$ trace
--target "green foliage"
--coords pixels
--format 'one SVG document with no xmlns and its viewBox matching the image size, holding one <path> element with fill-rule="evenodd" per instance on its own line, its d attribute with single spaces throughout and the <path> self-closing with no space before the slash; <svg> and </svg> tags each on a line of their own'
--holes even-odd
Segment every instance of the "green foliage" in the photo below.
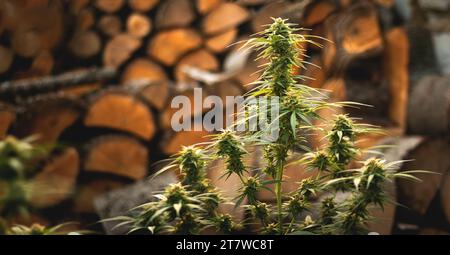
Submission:
<svg viewBox="0 0 450 255">
<path fill-rule="evenodd" d="M 82 233 L 84 231 L 76 231 L 78 232 L 70 231 L 66 231 L 60 230 L 64 227 L 70 224 L 71 223 L 64 223 L 66 224 L 62 224 L 52 227 L 48 227 L 38 224 L 34 224 L 29 227 L 22 225 L 15 225 L 6 231 L 7 236 L 8 235 L 68 235 L 66 234 L 74 235 L 78 235 Z"/>
<path fill-rule="evenodd" d="M 387 163 L 379 159 L 372 158 L 364 162 L 356 162 L 363 155 L 356 145 L 358 136 L 365 133 L 380 132 L 374 127 L 357 123 L 347 115 L 338 115 L 331 123 L 329 129 L 313 126 L 314 120 L 319 119 L 318 111 L 325 108 L 335 108 L 356 103 L 327 103 L 326 92 L 308 87 L 299 83 L 304 77 L 294 75 L 294 68 L 305 68 L 306 64 L 300 57 L 303 53 L 302 44 L 311 43 L 318 45 L 307 37 L 299 34 L 293 26 L 278 18 L 256 38 L 249 40 L 245 47 L 251 47 L 259 52 L 259 57 L 268 60 L 255 89 L 250 92 L 248 96 L 279 97 L 279 137 L 274 141 L 268 141 L 264 139 L 262 130 L 237 133 L 228 129 L 214 136 L 211 143 L 202 147 L 198 146 L 186 147 L 175 157 L 172 163 L 162 171 L 178 168 L 183 178 L 179 184 L 169 186 L 163 195 L 158 195 L 159 201 L 142 205 L 131 211 L 131 215 L 117 218 L 112 220 L 123 220 L 122 224 L 131 224 L 133 230 L 156 234 L 162 233 L 199 234 L 203 229 L 215 227 L 219 231 L 230 233 L 239 228 L 229 215 L 223 215 L 218 212 L 218 205 L 224 201 L 217 190 L 212 188 L 205 176 L 205 172 L 212 160 L 219 158 L 224 159 L 226 166 L 223 177 L 238 176 L 241 182 L 239 194 L 234 200 L 236 207 L 243 206 L 250 218 L 244 224 L 260 224 L 259 234 L 358 234 L 367 232 L 366 225 L 371 219 L 369 211 L 371 206 L 383 207 L 387 200 L 384 185 L 395 178 L 406 178 L 415 179 L 408 173 L 396 173 L 395 169 L 400 162 Z M 305 179 L 298 184 L 298 189 L 291 193 L 283 192 L 282 187 L 285 168 L 291 155 L 301 153 L 302 158 L 294 164 L 301 164 L 309 171 L 317 171 L 315 177 Z M 262 147 L 264 164 L 260 169 L 252 169 L 245 165 L 243 159 L 248 153 L 246 148 Z M 324 130 L 324 138 L 329 142 L 317 152 L 308 147 L 306 136 Z M 276 204 L 272 205 L 261 202 L 258 198 L 258 193 L 265 189 L 275 194 Z M 326 197 L 319 202 L 318 216 L 312 216 L 314 200 L 320 197 Z M 349 169 L 350 162 L 354 162 L 358 167 L 354 169 Z M 347 196 L 338 200 L 338 195 L 345 191 Z M 247 114 L 244 121 L 247 122 L 254 117 Z M 246 105 L 244 109 L 249 109 L 255 105 Z M 267 113 L 273 106 L 269 104 Z"/>
<path fill-rule="evenodd" d="M 45 154 L 45 149 L 42 147 L 35 147 L 31 142 L 34 140 L 31 138 L 20 140 L 10 136 L 0 142 L 0 217 L 5 217 L 7 218 L 19 214 L 23 216 L 27 215 L 28 211 L 28 195 L 29 191 L 28 186 L 27 179 L 34 171 L 31 161 L 38 156 Z"/>
</svg>

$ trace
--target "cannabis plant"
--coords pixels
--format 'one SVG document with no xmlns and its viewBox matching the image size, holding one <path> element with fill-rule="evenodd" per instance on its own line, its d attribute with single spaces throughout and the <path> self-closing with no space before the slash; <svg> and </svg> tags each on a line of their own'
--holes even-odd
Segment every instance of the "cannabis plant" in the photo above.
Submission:
<svg viewBox="0 0 450 255">
<path fill-rule="evenodd" d="M 179 169 L 182 179 L 179 183 L 167 187 L 163 194 L 156 195 L 158 201 L 144 204 L 132 210 L 129 215 L 114 219 L 123 221 L 120 225 L 131 225 L 131 232 L 158 234 L 162 233 L 195 234 L 214 227 L 219 231 L 230 233 L 247 224 L 259 224 L 258 234 L 358 234 L 367 232 L 366 225 L 371 219 L 369 207 L 383 207 L 387 200 L 384 185 L 395 178 L 415 178 L 407 173 L 396 173 L 395 169 L 400 162 L 388 162 L 374 157 L 360 163 L 363 152 L 355 145 L 360 134 L 378 132 L 374 127 L 357 123 L 347 115 L 337 115 L 326 128 L 313 125 L 320 118 L 318 110 L 357 105 L 353 103 L 327 103 L 327 92 L 311 88 L 300 83 L 307 77 L 296 75 L 294 71 L 307 65 L 302 47 L 305 43 L 314 43 L 314 37 L 301 35 L 299 29 L 279 18 L 244 45 L 259 51 L 259 58 L 264 58 L 267 62 L 255 87 L 245 96 L 266 98 L 269 102 L 265 106 L 246 103 L 243 108 L 245 112 L 234 126 L 214 136 L 211 142 L 183 148 L 173 159 L 171 164 L 162 170 Z M 206 176 L 206 171 L 211 161 L 221 158 L 226 164 L 223 174 L 223 179 L 235 174 L 241 182 L 239 194 L 233 201 L 236 207 L 244 207 L 250 219 L 241 224 L 234 223 L 231 216 L 219 213 L 218 204 L 225 202 L 218 190 L 211 186 Z M 316 171 L 314 177 L 301 180 L 295 192 L 283 192 L 284 172 L 290 157 L 295 154 L 301 154 L 301 159 L 293 163 L 302 165 L 308 171 Z M 262 148 L 264 162 L 263 167 L 255 169 L 245 165 L 244 157 L 248 154 L 249 148 Z M 256 107 L 258 119 L 269 119 L 269 124 L 258 129 L 233 131 L 237 125 L 250 126 L 249 122 L 256 116 L 252 111 Z M 308 137 L 321 132 L 328 143 L 318 150 L 312 150 L 308 144 Z M 274 205 L 260 201 L 257 194 L 262 190 L 270 190 L 277 200 Z M 266 130 L 275 127 L 278 135 L 267 139 Z M 276 106 L 280 114 L 275 118 L 268 116 Z M 313 206 L 320 195 L 319 206 Z M 341 199 L 338 194 L 347 194 Z"/>
<path fill-rule="evenodd" d="M 46 152 L 43 147 L 36 147 L 31 143 L 34 138 L 28 138 L 23 140 L 19 140 L 10 136 L 0 142 L 0 218 L 8 218 L 17 215 L 25 216 L 28 212 L 28 203 L 27 199 L 28 193 L 28 185 L 27 180 L 33 173 L 34 168 L 32 162 L 33 159 Z"/>
<path fill-rule="evenodd" d="M 68 223 L 49 228 L 36 224 L 29 227 L 21 225 L 10 226 L 15 218 L 27 218 L 31 210 L 33 210 L 29 200 L 31 190 L 29 179 L 35 172 L 36 162 L 39 157 L 46 155 L 53 146 L 46 146 L 42 145 L 38 146 L 33 143 L 34 137 L 26 138 L 22 140 L 10 136 L 0 141 L 0 234 L 40 235 L 57 234 L 64 233 L 59 230 Z"/>
</svg>

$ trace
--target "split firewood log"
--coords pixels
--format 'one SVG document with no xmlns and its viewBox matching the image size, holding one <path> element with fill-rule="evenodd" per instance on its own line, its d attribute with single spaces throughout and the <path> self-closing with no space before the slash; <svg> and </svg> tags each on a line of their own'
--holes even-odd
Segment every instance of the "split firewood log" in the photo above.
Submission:
<svg viewBox="0 0 450 255">
<path fill-rule="evenodd" d="M 84 121 L 84 124 L 89 127 L 101 127 L 114 129 L 131 133 L 145 140 L 150 140 L 154 135 L 156 131 L 155 124 L 152 112 L 145 103 L 132 93 L 116 90 L 110 90 L 108 91 L 103 91 L 93 96 L 90 101 Z"/>
<path fill-rule="evenodd" d="M 76 213 L 85 214 L 91 214 L 95 213 L 94 201 L 97 197 L 110 191 L 119 189 L 124 187 L 127 183 L 123 181 L 103 177 L 102 179 L 88 181 L 87 183 L 83 183 L 77 190 L 73 200 L 73 206 L 72 210 Z"/>
<path fill-rule="evenodd" d="M 248 10 L 238 5 L 233 3 L 226 2 L 211 11 L 203 20 L 202 24 L 203 32 L 209 35 L 217 34 L 227 30 L 234 27 L 238 26 L 249 19 L 250 15 Z"/>
<path fill-rule="evenodd" d="M 389 91 L 390 99 L 389 114 L 390 120 L 399 127 L 406 128 L 407 110 L 407 105 L 409 86 L 408 68 L 409 60 L 409 44 L 406 31 L 402 28 L 393 28 L 386 33 L 385 38 L 384 61 L 383 65 L 389 84 Z"/>
<path fill-rule="evenodd" d="M 3 103 L 0 102 L 0 139 L 1 139 L 5 138 L 7 133 L 9 129 L 14 122 L 16 118 L 16 112 L 13 106 Z"/>
<path fill-rule="evenodd" d="M 125 0 L 95 0 L 95 6 L 100 10 L 107 13 L 113 13 L 117 12 L 124 6 L 125 2 Z"/>
<path fill-rule="evenodd" d="M 435 173 L 424 173 L 414 174 L 417 178 L 421 179 L 421 182 L 412 182 L 407 180 L 397 179 L 397 186 L 399 197 L 399 203 L 406 206 L 418 214 L 423 215 L 426 213 L 430 205 L 441 185 L 444 174 L 448 171 L 450 164 L 448 155 L 450 154 L 450 147 L 449 142 L 445 139 L 436 138 L 427 140 L 415 149 L 410 152 L 406 159 L 414 159 L 414 161 L 405 162 L 403 165 L 402 170 L 426 170 Z"/>
<path fill-rule="evenodd" d="M 413 89 L 409 99 L 408 114 L 408 131 L 415 134 L 426 134 L 431 135 L 444 134 L 450 131 L 450 77 L 426 76 L 418 82 Z"/>
<path fill-rule="evenodd" d="M 323 62 L 325 70 L 329 73 L 336 76 L 342 74 L 350 63 L 356 59 L 371 56 L 380 52 L 383 46 L 383 42 L 378 21 L 376 9 L 370 4 L 365 2 L 361 2 L 353 5 L 337 15 L 334 15 L 327 19 L 325 25 L 326 33 L 326 37 L 334 43 L 326 43 L 323 53 Z"/>
<path fill-rule="evenodd" d="M 181 58 L 175 68 L 175 77 L 178 82 L 183 83 L 188 83 L 193 81 L 185 72 L 184 67 L 195 67 L 203 70 L 212 71 L 218 71 L 220 66 L 219 62 L 215 56 L 208 51 L 203 49 L 201 49 L 188 54 L 182 58 Z"/>
<path fill-rule="evenodd" d="M 69 43 L 69 48 L 74 55 L 79 58 L 89 58 L 94 56 L 100 53 L 102 45 L 101 40 L 97 33 L 91 30 L 83 31 L 75 34 Z"/>
<path fill-rule="evenodd" d="M 222 0 L 197 0 L 196 3 L 197 9 L 200 14 L 204 15 L 206 14 L 218 6 L 224 1 Z"/>
<path fill-rule="evenodd" d="M 176 113 L 179 118 L 173 120 L 181 123 L 181 122 L 187 120 L 183 120 L 184 116 L 188 116 L 193 117 L 200 116 L 208 109 L 200 105 L 196 105 L 195 102 L 203 102 L 207 95 L 206 91 L 202 91 L 200 98 L 195 98 L 194 88 L 190 88 L 184 89 L 183 88 L 178 90 L 172 90 L 169 99 L 170 103 L 175 97 L 185 97 L 186 103 L 184 99 L 182 103 L 185 103 L 189 105 L 177 105 L 173 107 L 169 103 L 164 110 L 160 113 L 159 118 L 159 124 L 161 128 L 165 130 L 171 127 L 172 118 L 176 118 L 174 116 Z M 190 123 L 193 124 L 193 122 Z"/>
<path fill-rule="evenodd" d="M 220 53 L 226 50 L 226 48 L 234 42 L 238 33 L 238 31 L 236 28 L 232 28 L 220 34 L 207 38 L 205 45 L 208 49 L 216 53 Z"/>
<path fill-rule="evenodd" d="M 100 18 L 98 22 L 97 27 L 103 34 L 109 36 L 109 37 L 113 37 L 121 33 L 123 25 L 121 20 L 119 16 L 115 15 L 105 15 Z"/>
<path fill-rule="evenodd" d="M 160 66 L 149 59 L 145 58 L 141 58 L 134 60 L 126 66 L 124 71 L 122 75 L 122 83 L 124 84 L 138 80 L 158 81 L 167 79 L 167 75 L 164 69 Z"/>
<path fill-rule="evenodd" d="M 177 62 L 180 57 L 189 51 L 199 47 L 202 43 L 202 39 L 198 33 L 194 29 L 189 29 L 179 28 L 160 32 L 151 39 L 148 46 L 147 51 L 148 55 L 154 58 L 165 65 L 169 66 L 173 66 Z"/>
<path fill-rule="evenodd" d="M 161 0 L 128 0 L 128 4 L 134 11 L 141 12 L 147 12 L 153 9 L 160 1 Z"/>
<path fill-rule="evenodd" d="M 147 174 L 149 153 L 147 148 L 137 140 L 129 136 L 121 135 L 104 135 L 94 138 L 86 147 L 85 159 L 83 163 L 85 171 L 90 172 L 95 172 L 106 173 L 118 176 L 126 177 L 133 180 L 139 180 L 144 178 Z"/>
<path fill-rule="evenodd" d="M 172 155 L 177 153 L 181 150 L 183 146 L 187 146 L 203 142 L 209 141 L 208 135 L 210 135 L 210 133 L 206 131 L 202 130 L 203 131 L 186 131 L 174 132 L 170 131 L 165 134 L 165 136 L 161 142 L 160 147 L 161 151 L 166 155 Z"/>
<path fill-rule="evenodd" d="M 0 74 L 4 73 L 8 71 L 12 63 L 14 58 L 14 54 L 12 50 L 4 46 L 0 45 Z"/>
<path fill-rule="evenodd" d="M 58 141 L 59 136 L 79 118 L 83 109 L 81 103 L 76 99 L 72 97 L 63 95 L 44 95 L 29 99 L 24 106 L 24 113 L 19 116 L 14 128 L 13 132 L 19 136 L 24 137 L 32 135 L 36 135 L 39 143 L 54 143 Z"/>
<path fill-rule="evenodd" d="M 146 36 L 151 32 L 152 28 L 152 21 L 146 16 L 141 14 L 135 13 L 133 13 L 128 17 L 126 25 L 127 27 L 127 32 L 128 34 L 138 38 L 141 38 Z"/>
<path fill-rule="evenodd" d="M 78 152 L 73 148 L 68 148 L 50 158 L 50 159 L 39 173 L 31 179 L 31 189 L 32 189 L 30 201 L 32 205 L 38 208 L 43 208 L 53 206 L 69 198 L 73 194 L 79 170 L 80 161 Z"/>
<path fill-rule="evenodd" d="M 177 27 L 186 27 L 190 25 L 194 21 L 196 17 L 193 5 L 191 0 L 167 0 L 162 2 L 162 3 L 158 8 L 157 13 L 155 19 L 155 27 L 158 29 L 163 29 Z"/>
<path fill-rule="evenodd" d="M 151 106 L 155 108 L 159 111 L 162 111 L 167 104 L 168 99 L 170 94 L 170 89 L 169 84 L 166 80 L 154 81 L 143 80 L 139 81 L 133 82 L 125 84 L 128 86 L 138 87 L 138 95 L 146 102 Z"/>
<path fill-rule="evenodd" d="M 306 27 L 312 27 L 319 24 L 320 23 L 324 22 L 327 18 L 328 17 L 337 10 L 339 6 L 337 6 L 336 1 L 330 0 L 321 0 L 317 1 L 311 1 L 306 7 L 304 11 L 303 16 L 302 24 Z"/>
<path fill-rule="evenodd" d="M 47 2 L 43 1 L 37 4 L 28 5 L 22 1 L 15 1 L 7 0 L 5 3 L 6 7 L 5 20 L 5 25 L 12 33 L 10 41 L 12 48 L 17 55 L 28 58 L 32 57 L 44 50 L 49 50 L 54 49 L 60 43 L 63 38 L 64 31 L 63 8 L 61 1 L 51 1 Z"/>
<path fill-rule="evenodd" d="M 38 32 L 34 30 L 19 29 L 14 31 L 11 38 L 11 42 L 12 48 L 17 55 L 27 58 L 33 57 L 38 54 L 42 47 L 39 36 Z"/>
<path fill-rule="evenodd" d="M 130 58 L 133 53 L 141 46 L 141 40 L 130 35 L 126 34 L 119 34 L 111 39 L 106 45 L 103 54 L 103 62 L 105 66 L 110 67 L 117 68 L 119 67 Z"/>
</svg>

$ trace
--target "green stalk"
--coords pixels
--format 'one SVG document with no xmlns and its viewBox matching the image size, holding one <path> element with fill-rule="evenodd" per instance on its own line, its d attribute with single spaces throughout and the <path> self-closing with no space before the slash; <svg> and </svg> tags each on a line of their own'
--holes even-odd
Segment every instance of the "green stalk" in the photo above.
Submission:
<svg viewBox="0 0 450 255">
<path fill-rule="evenodd" d="M 283 228 L 282 219 L 283 221 L 282 212 L 282 188 L 281 184 L 283 175 L 284 162 L 282 160 L 278 165 L 277 173 L 276 176 L 275 191 L 277 204 L 278 218 L 278 223 L 279 221 L 278 227 L 280 235 L 283 233 Z"/>
</svg>

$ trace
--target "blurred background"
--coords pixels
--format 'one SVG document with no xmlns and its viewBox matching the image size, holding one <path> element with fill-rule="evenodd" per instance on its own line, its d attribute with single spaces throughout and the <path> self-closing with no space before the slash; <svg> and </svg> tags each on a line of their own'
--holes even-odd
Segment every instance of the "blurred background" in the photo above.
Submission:
<svg viewBox="0 0 450 255">
<path fill-rule="evenodd" d="M 391 199 L 395 204 L 376 214 L 378 219 L 371 228 L 381 234 L 450 234 L 450 0 L 444 0 L 272 0 L 20 0 L 0 0 L 0 139 L 10 136 L 22 138 L 37 134 L 37 144 L 56 145 L 49 154 L 33 160 L 35 171 L 26 178 L 37 187 L 27 199 L 30 209 L 28 217 L 14 216 L 9 221 L 27 224 L 35 222 L 51 225 L 66 221 L 80 221 L 81 227 L 103 232 L 101 224 L 92 224 L 112 210 L 107 194 L 118 194 L 125 186 L 143 184 L 145 177 L 161 168 L 154 163 L 177 152 L 182 146 L 205 141 L 206 131 L 171 131 L 170 120 L 175 111 L 169 105 L 174 96 L 185 95 L 193 99 L 193 88 L 203 87 L 203 95 L 231 96 L 243 94 L 251 88 L 248 84 L 258 79 L 258 66 L 265 63 L 255 59 L 255 53 L 239 49 L 242 41 L 263 30 L 273 17 L 283 17 L 303 28 L 299 33 L 327 38 L 316 40 L 324 46 L 303 45 L 308 64 L 306 70 L 296 70 L 299 74 L 314 78 L 303 82 L 309 86 L 329 90 L 330 101 L 355 101 L 373 106 L 342 110 L 384 129 L 385 134 L 362 137 L 359 144 L 362 149 L 381 144 L 396 145 L 385 152 L 389 160 L 416 159 L 402 164 L 402 170 L 422 169 L 440 173 L 418 175 L 422 182 L 398 182 L 390 185 Z M 227 184 L 217 179 L 222 169 L 220 161 L 210 168 L 209 176 L 231 197 L 238 183 L 231 178 Z M 293 165 L 286 173 L 289 178 L 284 190 L 292 189 L 294 183 L 309 175 Z M 248 164 L 260 164 L 258 151 L 249 155 Z M 323 141 L 313 137 L 309 141 L 312 147 L 319 147 Z M 274 201 L 270 193 L 261 193 L 261 200 Z M 335 112 L 320 112 L 325 119 L 330 119 Z M 192 117 L 206 113 L 207 109 L 192 112 Z M 233 212 L 240 218 L 243 212 Z"/>
</svg>

